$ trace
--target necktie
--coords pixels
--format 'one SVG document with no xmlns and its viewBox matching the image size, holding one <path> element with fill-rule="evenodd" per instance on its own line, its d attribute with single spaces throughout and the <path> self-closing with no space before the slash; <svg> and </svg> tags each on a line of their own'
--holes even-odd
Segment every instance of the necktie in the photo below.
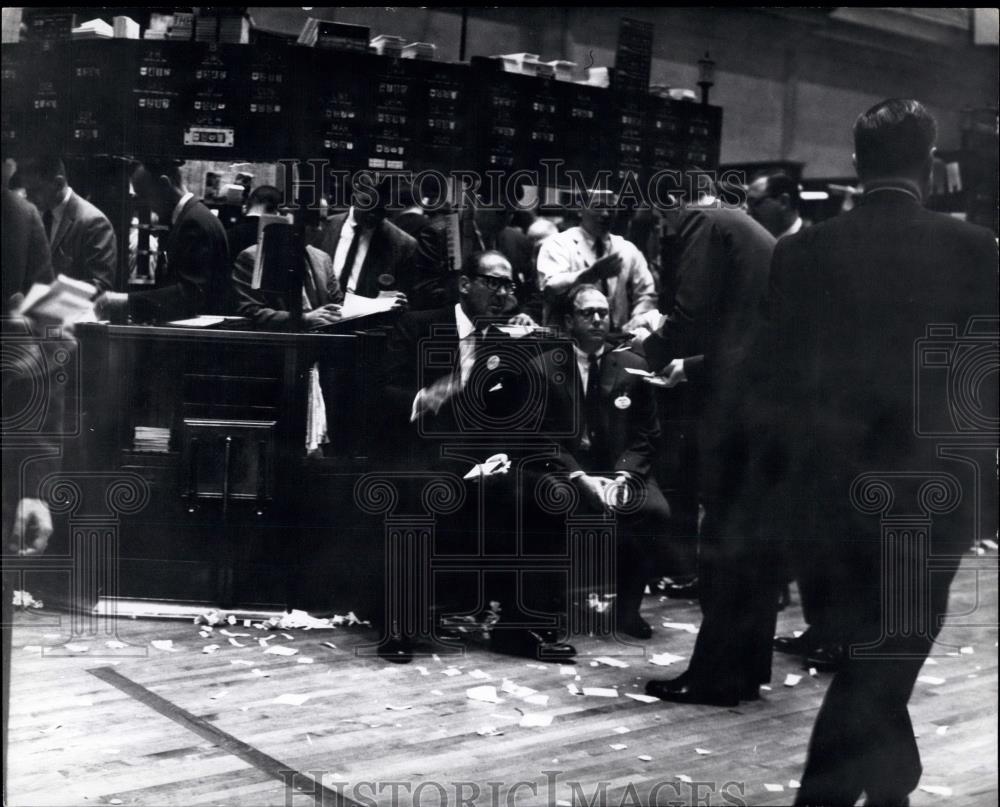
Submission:
<svg viewBox="0 0 1000 807">
<path fill-rule="evenodd" d="M 346 294 L 349 282 L 359 247 L 361 236 L 361 228 L 355 225 L 354 234 L 346 256 L 339 280 L 341 290 Z M 359 293 L 361 288 L 356 288 L 354 292 Z M 360 277 L 357 285 L 360 287 Z"/>
<path fill-rule="evenodd" d="M 585 414 L 588 436 L 592 453 L 598 453 L 599 449 L 600 403 L 600 378 L 601 370 L 599 360 L 595 354 L 591 354 L 588 358 L 588 377 L 585 394 Z"/>
<path fill-rule="evenodd" d="M 600 260 L 606 254 L 606 245 L 604 239 L 597 239 L 594 244 L 594 252 L 596 260 Z M 600 287 L 603 293 L 607 298 L 609 295 L 609 284 L 607 278 L 601 278 L 600 283 Z"/>
<path fill-rule="evenodd" d="M 52 211 L 47 209 L 42 213 L 42 221 L 45 229 L 46 239 L 51 242 L 52 229 L 54 218 Z"/>
</svg>

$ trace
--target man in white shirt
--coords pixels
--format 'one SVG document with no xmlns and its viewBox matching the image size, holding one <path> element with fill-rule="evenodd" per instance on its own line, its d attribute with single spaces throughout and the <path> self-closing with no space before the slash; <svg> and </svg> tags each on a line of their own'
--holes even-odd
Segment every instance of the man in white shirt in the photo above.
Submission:
<svg viewBox="0 0 1000 807">
<path fill-rule="evenodd" d="M 783 172 L 756 178 L 749 186 L 747 202 L 748 212 L 777 239 L 799 232 L 804 225 L 798 211 L 800 196 L 799 184 Z"/>
<path fill-rule="evenodd" d="M 615 201 L 610 195 L 594 193 L 580 205 L 581 225 L 549 237 L 541 243 L 537 260 L 539 284 L 545 296 L 545 323 L 550 324 L 558 299 L 571 288 L 582 283 L 591 283 L 599 287 L 608 299 L 610 310 L 610 327 L 611 331 L 626 330 L 633 317 L 657 308 L 657 296 L 653 276 L 641 251 L 633 244 L 620 236 L 611 234 L 610 229 Z"/>
</svg>

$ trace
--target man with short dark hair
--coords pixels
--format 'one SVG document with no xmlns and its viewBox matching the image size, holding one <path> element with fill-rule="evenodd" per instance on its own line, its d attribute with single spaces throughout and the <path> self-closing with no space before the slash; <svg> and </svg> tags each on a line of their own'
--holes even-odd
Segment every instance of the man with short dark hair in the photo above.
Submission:
<svg viewBox="0 0 1000 807">
<path fill-rule="evenodd" d="M 40 212 L 48 241 L 54 272 L 93 284 L 100 291 L 114 290 L 117 265 L 117 248 L 114 230 L 108 218 L 95 206 L 74 192 L 68 184 L 66 167 L 60 158 L 50 156 L 25 160 L 19 167 L 18 176 L 23 184 L 28 199 Z"/>
<path fill-rule="evenodd" d="M 226 314 L 230 310 L 229 288 L 230 267 L 225 230 L 215 215 L 184 186 L 178 160 L 152 159 L 137 165 L 132 174 L 131 181 L 138 198 L 149 205 L 162 223 L 170 222 L 170 233 L 159 241 L 161 248 L 154 288 L 125 294 L 106 292 L 94 304 L 99 317 L 122 322 L 128 317 L 137 322 L 159 322 L 188 317 L 198 314 Z"/>
<path fill-rule="evenodd" d="M 759 176 L 749 186 L 747 196 L 748 212 L 777 239 L 797 232 L 804 226 L 799 214 L 800 190 L 798 182 L 783 173 Z"/>
<path fill-rule="evenodd" d="M 533 365 L 541 380 L 539 386 L 543 391 L 540 402 L 544 416 L 542 433 L 551 436 L 557 455 L 545 463 L 545 474 L 565 474 L 579 492 L 585 511 L 613 516 L 617 524 L 615 631 L 641 640 L 652 637 L 652 628 L 639 613 L 646 581 L 650 576 L 655 540 L 666 538 L 670 510 L 653 476 L 655 446 L 660 434 L 652 388 L 635 371 L 646 372 L 646 362 L 628 348 L 616 349 L 607 341 L 610 325 L 610 307 L 606 296 L 594 285 L 582 285 L 569 292 L 563 325 L 574 344 L 571 352 L 560 346 L 543 354 Z"/>
<path fill-rule="evenodd" d="M 276 187 L 268 185 L 261 185 L 251 190 L 244 208 L 244 216 L 227 231 L 227 241 L 230 255 L 235 259 L 246 249 L 257 243 L 260 215 L 276 215 L 282 202 L 282 194 Z"/>
<path fill-rule="evenodd" d="M 806 542 L 819 575 L 843 568 L 840 578 L 850 580 L 846 659 L 833 678 L 815 723 L 797 805 L 853 805 L 863 791 L 870 805 L 904 805 L 921 778 L 920 761 L 906 702 L 946 615 L 950 583 L 974 536 L 971 528 L 973 496 L 963 496 L 947 520 L 935 523 L 930 547 L 920 548 L 911 534 L 884 548 L 879 513 L 867 514 L 851 492 L 867 474 L 891 489 L 901 477 L 943 476 L 960 467 L 939 456 L 938 442 L 914 434 L 915 346 L 932 324 L 953 323 L 962 329 L 974 317 L 997 317 L 997 246 L 992 232 L 923 207 L 931 175 L 936 123 L 917 100 L 889 99 L 861 114 L 854 125 L 855 161 L 865 196 L 853 210 L 778 241 L 773 260 L 768 301 L 770 329 L 761 356 L 770 369 L 769 398 L 775 403 L 788 457 L 782 497 L 797 506 L 786 532 Z M 904 586 L 922 613 L 892 613 L 888 607 L 888 585 Z M 996 419 L 996 374 L 976 388 L 984 418 Z M 914 512 L 915 503 L 899 501 L 892 513 Z M 927 551 L 936 560 L 933 570 L 927 569 Z M 973 431 L 968 439 L 990 437 Z M 925 632 L 913 627 L 926 621 Z"/>
</svg>

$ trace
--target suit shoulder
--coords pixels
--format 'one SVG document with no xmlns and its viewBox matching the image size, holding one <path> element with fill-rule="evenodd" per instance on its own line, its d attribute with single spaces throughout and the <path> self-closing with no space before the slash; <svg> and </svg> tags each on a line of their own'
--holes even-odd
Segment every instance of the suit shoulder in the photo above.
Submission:
<svg viewBox="0 0 1000 807">
<path fill-rule="evenodd" d="M 383 225 L 386 229 L 387 234 L 403 248 L 416 248 L 417 242 L 415 238 L 391 222 L 384 220 Z"/>
<path fill-rule="evenodd" d="M 647 370 L 648 366 L 646 359 L 635 351 L 630 347 L 622 349 L 622 348 L 613 350 L 610 355 L 615 357 L 616 361 L 623 366 L 629 368 Z"/>
</svg>

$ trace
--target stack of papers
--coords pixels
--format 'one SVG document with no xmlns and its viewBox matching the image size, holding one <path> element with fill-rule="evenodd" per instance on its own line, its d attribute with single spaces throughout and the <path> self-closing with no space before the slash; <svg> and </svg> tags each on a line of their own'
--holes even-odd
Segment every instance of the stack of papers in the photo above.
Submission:
<svg viewBox="0 0 1000 807">
<path fill-rule="evenodd" d="M 111 25 L 99 18 L 91 20 L 71 29 L 71 38 L 75 40 L 86 39 L 98 39 L 105 38 L 109 39 L 114 37 L 114 30 Z"/>
<path fill-rule="evenodd" d="M 138 452 L 165 453 L 169 452 L 170 429 L 146 426 L 135 426 L 133 450 Z"/>
<path fill-rule="evenodd" d="M 96 322 L 92 300 L 97 296 L 97 290 L 93 285 L 60 274 L 52 285 L 34 284 L 22 302 L 16 313 L 44 324 L 63 326 L 71 326 L 78 322 Z"/>
</svg>

